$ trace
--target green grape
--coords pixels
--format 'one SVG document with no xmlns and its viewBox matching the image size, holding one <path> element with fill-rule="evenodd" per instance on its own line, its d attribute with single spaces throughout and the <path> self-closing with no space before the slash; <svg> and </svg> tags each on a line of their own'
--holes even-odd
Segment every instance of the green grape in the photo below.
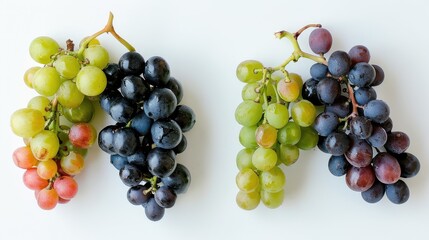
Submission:
<svg viewBox="0 0 429 240">
<path fill-rule="evenodd" d="M 260 103 L 256 103 L 250 100 L 246 100 L 239 104 L 235 112 L 235 116 L 236 120 L 240 125 L 245 126 L 253 126 L 257 124 L 261 118 L 262 116 L 263 111 L 262 106 Z"/>
<path fill-rule="evenodd" d="M 278 151 L 278 160 L 283 163 L 287 166 L 289 166 L 296 162 L 298 160 L 299 156 L 299 149 L 298 147 L 294 145 L 280 144 L 277 149 Z"/>
<path fill-rule="evenodd" d="M 237 67 L 236 71 L 236 75 L 239 80 L 246 83 L 250 83 L 255 82 L 261 80 L 263 76 L 262 71 L 260 71 L 256 73 L 255 70 L 261 70 L 263 69 L 263 65 L 259 61 L 253 60 L 248 60 L 241 62 Z"/>
<path fill-rule="evenodd" d="M 87 45 L 87 46 L 100 45 L 100 41 L 96 38 L 93 38 Z M 86 37 L 85 37 L 81 40 L 79 44 L 79 48 L 83 46 L 81 45 L 90 37 L 88 36 Z"/>
<path fill-rule="evenodd" d="M 46 111 L 49 109 L 50 105 L 51 102 L 49 98 L 42 96 L 38 96 L 31 98 L 27 105 L 28 108 L 38 110 L 42 113 L 43 116 L 47 116 L 47 115 L 49 111 Z"/>
<path fill-rule="evenodd" d="M 95 110 L 93 104 L 89 99 L 85 98 L 84 98 L 82 102 L 78 107 L 74 108 L 70 108 L 64 107 L 62 108 L 62 112 L 65 118 L 69 121 L 73 123 L 88 122 L 90 122 L 94 114 Z"/>
<path fill-rule="evenodd" d="M 299 88 L 299 92 L 301 93 L 303 85 L 303 81 L 300 75 L 299 75 L 295 73 L 289 73 L 289 78 L 291 81 L 292 82 L 296 82 L 298 84 Z"/>
<path fill-rule="evenodd" d="M 282 190 L 286 182 L 286 178 L 283 172 L 278 166 L 274 167 L 268 171 L 262 171 L 260 174 L 260 182 L 262 190 L 269 192 L 278 192 Z"/>
<path fill-rule="evenodd" d="M 84 66 L 79 72 L 76 78 L 76 84 L 78 88 L 81 92 L 87 96 L 96 96 L 102 93 L 104 90 L 107 84 L 107 80 L 105 75 L 103 71 L 100 69 L 96 67 L 92 66 Z"/>
<path fill-rule="evenodd" d="M 245 169 L 240 170 L 236 177 L 236 183 L 238 187 L 240 190 L 248 193 L 254 191 L 258 188 L 259 184 L 259 178 L 257 174 L 253 170 L 249 168 L 245 168 Z"/>
<path fill-rule="evenodd" d="M 47 97 L 52 96 L 55 94 L 60 86 L 60 77 L 58 73 L 55 68 L 51 67 L 44 67 L 39 70 L 36 73 L 33 80 L 33 88 L 40 94 Z"/>
<path fill-rule="evenodd" d="M 60 75 L 66 79 L 71 79 L 75 78 L 79 71 L 81 66 L 78 59 L 76 57 L 68 55 L 60 55 L 54 62 L 54 66 L 57 71 Z"/>
<path fill-rule="evenodd" d="M 252 159 L 252 163 L 255 167 L 257 169 L 261 171 L 267 171 L 271 169 L 276 166 L 277 160 L 277 153 L 272 149 L 261 148 L 257 148 L 253 154 Z"/>
<path fill-rule="evenodd" d="M 30 142 L 30 147 L 35 158 L 41 161 L 46 161 L 46 160 L 54 158 L 57 154 L 59 149 L 59 140 L 57 136 L 54 132 L 47 130 L 43 130 L 32 138 Z"/>
<path fill-rule="evenodd" d="M 84 51 L 84 58 L 88 60 L 90 65 L 103 69 L 106 67 L 109 62 L 109 55 L 106 49 L 100 45 L 92 45 L 87 47 Z"/>
<path fill-rule="evenodd" d="M 300 95 L 300 87 L 298 82 L 294 81 L 287 82 L 284 80 L 280 80 L 277 84 L 277 90 L 280 97 L 287 102 L 292 102 L 296 100 L 297 100 Z"/>
<path fill-rule="evenodd" d="M 37 67 L 32 67 L 28 69 L 25 73 L 23 78 L 25 83 L 29 88 L 33 88 L 33 81 L 35 73 L 42 67 L 35 66 Z"/>
<path fill-rule="evenodd" d="M 260 194 L 262 203 L 267 207 L 272 209 L 277 208 L 282 205 L 284 198 L 284 191 L 283 189 L 277 192 L 270 192 L 262 190 Z"/>
<path fill-rule="evenodd" d="M 280 129 L 277 134 L 277 139 L 280 143 L 285 144 L 295 145 L 300 140 L 301 136 L 301 127 L 297 124 L 294 122 L 291 121 L 287 123 L 286 126 Z"/>
<path fill-rule="evenodd" d="M 255 149 L 251 148 L 245 148 L 241 150 L 240 150 L 237 155 L 236 158 L 236 164 L 238 169 L 241 170 L 246 168 L 255 169 L 253 170 L 257 169 L 253 166 L 252 162 L 252 158 L 253 154 L 255 151 Z"/>
<path fill-rule="evenodd" d="M 273 103 L 269 104 L 265 111 L 265 116 L 269 124 L 275 128 L 279 129 L 284 127 L 287 123 L 289 119 L 289 112 L 286 106 L 282 104 L 278 103 Z"/>
<path fill-rule="evenodd" d="M 51 56 L 57 53 L 58 52 L 60 47 L 57 42 L 53 39 L 49 37 L 43 36 L 34 39 L 30 44 L 29 50 L 30 54 L 31 57 L 37 62 L 43 64 L 47 64 L 52 61 L 51 60 Z"/>
<path fill-rule="evenodd" d="M 297 147 L 303 150 L 308 150 L 313 148 L 317 145 L 319 137 L 319 136 L 316 130 L 315 130 L 311 127 L 304 127 L 302 128 L 301 129 L 301 137 L 300 141 L 296 144 Z"/>
<path fill-rule="evenodd" d="M 277 131 L 274 127 L 269 124 L 261 124 L 256 130 L 255 139 L 256 137 L 256 142 L 260 147 L 267 148 L 271 148 L 277 141 Z"/>
<path fill-rule="evenodd" d="M 255 126 L 252 126 L 248 127 L 242 127 L 239 134 L 239 140 L 242 145 L 243 146 L 247 148 L 255 148 L 259 145 L 256 142 L 255 134 L 256 132 L 257 127 Z"/>
<path fill-rule="evenodd" d="M 243 87 L 242 92 L 242 99 L 245 100 L 250 100 L 254 101 L 255 100 L 259 97 L 260 93 L 258 93 L 255 91 L 260 85 L 260 83 L 256 82 L 252 82 L 254 83 L 248 83 Z"/>
<path fill-rule="evenodd" d="M 260 201 L 260 195 L 259 191 L 256 191 L 248 193 L 241 191 L 240 190 L 237 194 L 236 198 L 236 202 L 239 207 L 245 210 L 252 210 L 256 208 L 259 205 Z"/>
<path fill-rule="evenodd" d="M 84 98 L 84 96 L 79 90 L 74 82 L 70 80 L 66 80 L 68 81 L 63 82 L 59 88 L 57 92 L 57 97 L 58 101 L 63 107 L 72 108 L 78 107 L 82 102 Z"/>
<path fill-rule="evenodd" d="M 25 109 L 20 109 L 16 111 L 11 115 L 10 124 L 12 130 L 17 136 L 25 138 L 30 138 L 42 131 L 44 128 L 45 120 L 42 113 L 38 110 L 27 108 L 23 108 Z"/>
<path fill-rule="evenodd" d="M 292 117 L 295 123 L 296 123 L 302 127 L 307 127 L 311 125 L 314 121 L 316 117 L 316 109 L 312 103 L 310 101 L 306 100 L 301 100 L 292 106 L 291 113 L 292 113 Z"/>
</svg>

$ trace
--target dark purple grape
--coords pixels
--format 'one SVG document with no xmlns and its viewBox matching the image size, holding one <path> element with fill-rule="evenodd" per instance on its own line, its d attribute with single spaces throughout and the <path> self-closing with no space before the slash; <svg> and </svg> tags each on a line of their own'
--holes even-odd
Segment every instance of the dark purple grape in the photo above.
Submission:
<svg viewBox="0 0 429 240">
<path fill-rule="evenodd" d="M 321 112 L 316 118 L 314 122 L 314 129 L 318 132 L 320 136 L 327 136 L 334 131 L 338 127 L 339 123 L 339 119 L 337 115 L 331 112 Z"/>
<path fill-rule="evenodd" d="M 119 170 L 125 166 L 128 162 L 127 157 L 118 155 L 119 154 L 112 154 L 114 155 L 110 155 L 110 163 L 118 170 Z"/>
<path fill-rule="evenodd" d="M 420 163 L 417 157 L 410 153 L 402 153 L 398 155 L 396 155 L 396 159 L 397 159 L 400 165 L 401 169 L 401 177 L 406 178 L 415 177 L 413 176 L 417 175 L 420 170 Z"/>
<path fill-rule="evenodd" d="M 139 185 L 131 187 L 127 192 L 127 198 L 130 203 L 134 205 L 147 205 L 147 204 L 152 197 L 153 199 L 153 195 L 151 191 L 147 191 L 151 186 L 149 182 L 147 182 L 147 183 L 143 185 Z"/>
<path fill-rule="evenodd" d="M 137 108 L 136 104 L 126 99 L 121 97 L 112 102 L 110 109 L 109 108 L 109 113 L 113 120 L 117 122 L 124 123 L 128 123 L 132 118 L 135 114 L 137 110 Z"/>
<path fill-rule="evenodd" d="M 375 173 L 376 176 L 379 181 L 386 184 L 391 184 L 397 182 L 400 177 L 401 173 L 401 169 L 399 164 L 396 158 L 390 154 L 385 152 L 380 152 L 374 157 L 373 162 L 373 166 Z"/>
<path fill-rule="evenodd" d="M 329 152 L 326 147 L 326 137 L 320 136 L 319 135 L 318 143 L 317 145 L 319 150 L 320 150 L 325 153 L 329 154 Z"/>
<path fill-rule="evenodd" d="M 351 119 L 349 123 L 351 133 L 355 136 L 360 139 L 366 139 L 370 136 L 371 136 L 373 128 L 370 120 L 362 116 L 356 116 L 352 118 Z"/>
<path fill-rule="evenodd" d="M 149 220 L 154 221 L 158 221 L 162 219 L 164 215 L 165 211 L 165 209 L 157 204 L 154 198 L 150 198 L 148 202 L 145 207 L 145 214 Z"/>
<path fill-rule="evenodd" d="M 110 113 L 110 109 L 112 105 L 113 102 L 118 101 L 118 99 L 122 98 L 122 96 L 120 92 L 116 89 L 106 89 L 101 95 L 100 93 L 99 99 L 100 105 L 103 110 L 107 113 L 109 114 Z"/>
<path fill-rule="evenodd" d="M 163 186 L 158 189 L 157 190 L 154 195 L 154 198 L 158 205 L 164 208 L 170 208 L 174 205 L 177 198 L 177 195 L 174 190 L 166 186 Z"/>
<path fill-rule="evenodd" d="M 399 180 L 395 183 L 386 185 L 386 195 L 389 200 L 393 203 L 397 204 L 401 204 L 406 202 L 409 199 L 410 193 L 409 189 L 405 182 L 401 180 Z"/>
<path fill-rule="evenodd" d="M 131 187 L 139 185 L 142 180 L 143 180 L 143 176 L 141 172 L 137 167 L 130 164 L 126 164 L 125 166 L 120 169 L 119 174 L 120 178 L 124 184 Z"/>
<path fill-rule="evenodd" d="M 313 79 L 318 80 L 322 80 L 322 79 L 326 78 L 328 71 L 328 66 L 320 63 L 316 63 L 312 65 L 310 69 L 310 74 Z"/>
<path fill-rule="evenodd" d="M 338 117 L 343 118 L 349 116 L 352 111 L 352 107 L 351 103 L 347 97 L 343 96 L 339 96 L 333 103 L 326 106 L 325 111 L 335 113 Z"/>
<path fill-rule="evenodd" d="M 135 153 L 126 157 L 128 162 L 128 163 L 133 164 L 133 165 L 138 167 L 141 170 L 146 170 L 147 168 L 147 159 L 146 159 L 148 152 L 146 152 L 141 148 L 139 148 Z"/>
<path fill-rule="evenodd" d="M 319 81 L 317 85 L 317 95 L 320 101 L 321 102 L 325 104 L 332 104 L 335 100 L 340 94 L 341 92 L 341 88 L 339 83 L 336 79 L 330 78 L 326 78 L 324 79 Z"/>
<path fill-rule="evenodd" d="M 161 177 L 161 178 L 166 177 L 173 173 L 176 167 L 175 155 L 173 151 L 160 148 L 154 148 L 154 149 L 150 151 L 147 157 L 148 168 L 150 172 L 151 173 L 156 176 Z"/>
<path fill-rule="evenodd" d="M 177 101 L 177 103 L 178 105 L 181 101 L 183 97 L 183 90 L 182 86 L 179 81 L 174 78 L 175 77 L 170 77 L 170 79 L 165 87 L 169 89 L 173 92 L 176 97 Z"/>
<path fill-rule="evenodd" d="M 189 171 L 185 166 L 181 164 L 177 164 L 176 168 L 175 168 L 174 172 L 167 177 L 162 178 L 162 183 L 166 186 L 170 187 L 171 188 L 178 194 L 185 193 L 187 190 L 191 182 L 191 176 Z"/>
<path fill-rule="evenodd" d="M 355 191 L 361 192 L 366 191 L 370 188 L 371 188 L 375 181 L 376 180 L 373 169 L 371 166 L 361 167 L 357 167 L 351 166 L 347 172 L 345 177 L 347 186 L 351 189 Z"/>
<path fill-rule="evenodd" d="M 143 57 L 138 53 L 134 51 L 132 52 L 128 52 L 122 55 L 119 61 L 119 66 L 122 72 L 126 75 L 130 75 L 130 74 L 138 76 L 139 75 L 143 73 L 145 68 L 145 61 Z"/>
<path fill-rule="evenodd" d="M 342 51 L 336 51 L 329 57 L 328 62 L 328 67 L 329 71 L 333 76 L 338 77 L 345 75 L 349 72 L 351 64 L 351 61 L 349 56 L 346 52 Z"/>
<path fill-rule="evenodd" d="M 392 132 L 388 134 L 386 144 L 384 145 L 386 149 L 387 150 L 392 153 L 399 154 L 405 152 L 408 148 L 410 144 L 410 140 L 407 134 L 403 133 L 405 132 L 395 131 L 397 132 Z"/>
<path fill-rule="evenodd" d="M 165 149 L 172 149 L 176 147 L 180 142 L 182 137 L 182 131 L 179 125 L 173 120 L 158 120 L 153 123 L 151 127 L 151 133 L 152 139 L 155 145 L 158 147 Z"/>
<path fill-rule="evenodd" d="M 361 106 L 362 106 L 368 103 L 369 101 L 374 100 L 377 98 L 377 95 L 374 89 L 370 87 L 363 87 L 356 89 L 354 92 L 354 96 L 357 103 Z"/>
<path fill-rule="evenodd" d="M 357 63 L 363 62 L 368 63 L 370 59 L 370 53 L 368 49 L 364 46 L 360 45 L 355 45 L 357 46 L 352 47 L 349 52 L 348 54 L 349 54 L 352 64 L 353 65 Z"/>
<path fill-rule="evenodd" d="M 350 141 L 348 136 L 343 132 L 333 132 L 326 137 L 325 141 L 325 145 L 328 152 L 333 155 L 337 156 L 342 155 L 349 149 Z"/>
<path fill-rule="evenodd" d="M 141 136 L 143 136 L 147 135 L 150 131 L 151 127 L 153 123 L 153 120 L 147 116 L 144 112 L 145 111 L 140 111 L 132 118 L 130 126 L 131 127 Z"/>
<path fill-rule="evenodd" d="M 385 129 L 386 133 L 390 133 L 392 131 L 393 127 L 393 122 L 391 118 L 389 117 L 386 121 L 380 124 L 381 127 Z"/>
<path fill-rule="evenodd" d="M 364 140 L 355 138 L 356 137 L 351 137 L 350 140 L 350 146 L 348 150 L 346 151 L 345 155 L 350 164 L 356 167 L 365 167 L 369 165 L 370 165 L 372 158 L 373 154 L 373 150 L 371 146 Z"/>
<path fill-rule="evenodd" d="M 329 51 L 332 45 L 332 37 L 330 33 L 327 29 L 321 28 L 317 28 L 310 33 L 309 40 L 309 45 L 312 51 L 317 54 L 323 54 Z"/>
<path fill-rule="evenodd" d="M 129 100 L 137 103 L 142 101 L 147 98 L 150 93 L 150 87 L 143 78 L 139 76 L 130 75 L 128 76 L 127 76 L 122 79 L 121 88 L 121 92 L 124 97 L 125 98 Z"/>
<path fill-rule="evenodd" d="M 146 61 L 146 65 L 144 71 L 144 77 L 146 81 L 150 84 L 154 86 L 165 86 L 168 82 L 170 78 L 170 69 L 168 63 L 163 58 L 158 56 L 155 56 L 150 58 Z"/>
<path fill-rule="evenodd" d="M 175 110 L 170 117 L 173 120 L 179 125 L 183 132 L 186 132 L 192 129 L 195 124 L 196 120 L 196 118 L 195 114 L 191 108 L 185 105 L 178 105 Z"/>
<path fill-rule="evenodd" d="M 373 147 L 377 148 L 381 147 L 386 143 L 387 139 L 387 134 L 385 130 L 385 129 L 378 125 L 373 125 L 373 129 L 370 137 L 367 138 L 367 140 Z"/>
<path fill-rule="evenodd" d="M 303 99 L 310 101 L 313 105 L 318 106 L 322 105 L 322 104 L 319 99 L 317 93 L 317 89 L 318 81 L 314 79 L 309 79 L 303 83 L 302 94 Z"/>
<path fill-rule="evenodd" d="M 114 133 L 118 128 L 118 127 L 113 125 L 109 125 L 105 127 L 99 132 L 98 139 L 98 144 L 101 149 L 105 152 L 109 154 L 114 154 L 115 152 L 113 145 L 114 140 Z"/>
<path fill-rule="evenodd" d="M 371 65 L 374 67 L 376 74 L 375 73 L 375 78 L 371 85 L 373 86 L 377 86 L 381 84 L 384 80 L 384 76 L 385 77 L 383 69 L 377 65 Z"/>
<path fill-rule="evenodd" d="M 176 108 L 177 104 L 177 100 L 174 94 L 170 89 L 164 88 L 155 88 L 152 92 L 148 99 L 144 102 L 144 111 L 147 116 L 155 120 L 166 118 L 172 114 Z"/>
<path fill-rule="evenodd" d="M 175 154 L 179 154 L 184 152 L 186 150 L 187 146 L 187 140 L 185 136 L 186 135 L 182 135 L 182 138 L 179 144 L 174 148 L 173 147 L 173 152 L 174 150 Z"/>
<path fill-rule="evenodd" d="M 140 143 L 138 135 L 132 128 L 124 127 L 125 128 L 120 128 L 115 131 L 113 137 L 113 144 L 114 152 L 122 156 L 129 156 L 137 152 L 138 149 L 140 145 Z"/>
<path fill-rule="evenodd" d="M 117 89 L 119 88 L 121 84 L 121 80 L 123 76 L 122 72 L 120 69 L 119 65 L 115 63 L 109 63 L 103 70 L 103 71 L 105 74 L 107 81 L 107 87 L 105 88 L 112 89 Z"/>
<path fill-rule="evenodd" d="M 382 183 L 377 180 L 375 180 L 374 185 L 373 183 L 372 187 L 365 191 L 361 192 L 361 195 L 364 200 L 369 203 L 375 203 L 381 200 L 383 197 L 385 193 L 385 184 Z"/>
<path fill-rule="evenodd" d="M 374 68 L 370 64 L 362 62 L 360 62 L 355 65 L 350 71 L 348 75 L 349 83 L 358 87 L 363 87 L 368 86 L 374 81 L 376 72 Z"/>
<path fill-rule="evenodd" d="M 377 123 L 382 123 L 386 121 L 389 118 L 390 110 L 389 106 L 383 101 L 381 100 L 373 100 L 369 102 L 364 106 L 364 116 Z"/>
<path fill-rule="evenodd" d="M 337 176 L 342 176 L 346 174 L 348 170 L 351 166 L 346 159 L 344 155 L 337 156 L 333 156 L 333 155 L 329 158 L 328 167 L 328 168 L 332 175 Z"/>
</svg>

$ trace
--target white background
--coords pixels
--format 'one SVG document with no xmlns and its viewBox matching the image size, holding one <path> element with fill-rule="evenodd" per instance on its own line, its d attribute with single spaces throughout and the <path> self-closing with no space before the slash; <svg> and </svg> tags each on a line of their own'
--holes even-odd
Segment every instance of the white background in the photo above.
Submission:
<svg viewBox="0 0 429 240">
<path fill-rule="evenodd" d="M 0 0 L 1 88 L 0 149 L 0 239 L 262 239 L 381 239 L 423 239 L 429 223 L 428 122 L 428 42 L 429 4 L 424 0 L 392 1 L 284 1 L 191 1 L 183 0 L 143 1 L 6 1 Z M 13 151 L 22 144 L 22 140 L 13 135 L 9 127 L 9 119 L 12 112 L 26 106 L 28 100 L 37 94 L 25 86 L 22 77 L 26 69 L 35 65 L 28 53 L 28 46 L 32 39 L 41 35 L 48 35 L 62 43 L 69 38 L 77 41 L 103 28 L 110 10 L 115 13 L 115 29 L 147 58 L 154 55 L 163 56 L 169 63 L 173 75 L 182 82 L 185 89 L 184 103 L 192 107 L 197 115 L 197 123 L 192 131 L 187 134 L 188 150 L 177 158 L 190 169 L 193 179 L 186 195 L 180 195 L 174 207 L 168 210 L 160 222 L 153 223 L 146 219 L 143 208 L 129 204 L 126 198 L 127 187 L 122 184 L 115 169 L 109 163 L 109 157 L 94 145 L 86 159 L 86 169 L 77 178 L 80 189 L 76 198 L 66 205 L 60 205 L 51 212 L 38 209 L 33 192 L 22 184 L 23 170 L 14 166 L 11 156 Z M 317 150 L 304 152 L 295 165 L 286 169 L 287 180 L 285 202 L 280 208 L 272 210 L 260 205 L 256 210 L 249 212 L 239 209 L 235 203 L 236 153 L 241 149 L 238 139 L 239 126 L 234 119 L 235 107 L 240 103 L 243 84 L 235 79 L 235 69 L 238 63 L 247 59 L 258 59 L 268 66 L 276 66 L 289 56 L 291 48 L 287 41 L 275 39 L 273 33 L 280 30 L 295 31 L 307 23 L 320 23 L 330 30 L 334 39 L 333 48 L 347 51 L 356 44 L 364 44 L 371 50 L 371 62 L 383 66 L 386 76 L 385 82 L 377 88 L 378 97 L 389 103 L 395 130 L 405 131 L 411 138 L 410 151 L 420 158 L 422 166 L 419 176 L 406 180 L 412 195 L 406 204 L 394 205 L 385 198 L 374 206 L 363 201 L 358 193 L 348 189 L 343 178 L 332 177 L 327 168 L 328 156 Z M 113 62 L 126 50 L 110 36 L 104 34 L 100 39 L 111 54 Z M 298 72 L 307 80 L 310 61 L 304 59 L 287 69 Z M 112 121 L 99 110 L 94 121 L 97 131 Z M 303 50 L 309 50 L 307 43 L 308 31 L 300 37 Z"/>
</svg>

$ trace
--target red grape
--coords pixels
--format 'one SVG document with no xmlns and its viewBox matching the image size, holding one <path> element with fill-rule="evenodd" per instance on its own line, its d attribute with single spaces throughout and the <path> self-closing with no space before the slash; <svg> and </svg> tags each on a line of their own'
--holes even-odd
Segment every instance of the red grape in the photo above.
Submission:
<svg viewBox="0 0 429 240">
<path fill-rule="evenodd" d="M 37 202 L 40 208 L 46 210 L 54 209 L 58 202 L 58 196 L 57 192 L 53 189 L 42 189 L 37 195 Z"/>
<path fill-rule="evenodd" d="M 370 59 L 370 53 L 368 49 L 364 46 L 360 45 L 355 45 L 357 46 L 352 47 L 348 53 L 351 59 L 353 65 L 360 62 L 364 62 L 368 63 Z"/>
<path fill-rule="evenodd" d="M 372 166 L 368 166 L 360 168 L 356 167 L 351 167 L 348 171 L 346 175 L 346 183 L 350 189 L 354 190 L 355 191 L 362 192 L 368 190 L 374 183 L 376 178 Z"/>
<path fill-rule="evenodd" d="M 30 168 L 32 169 L 27 169 L 24 173 L 23 177 L 23 181 L 26 187 L 33 190 L 40 190 L 48 186 L 49 182 L 47 181 L 49 180 L 43 179 L 38 175 L 37 170 L 36 168 Z"/>
<path fill-rule="evenodd" d="M 323 54 L 329 51 L 332 45 L 332 37 L 329 31 L 323 28 L 318 28 L 314 30 L 310 33 L 309 40 L 309 44 L 312 51 L 317 54 Z"/>
<path fill-rule="evenodd" d="M 59 197 L 66 200 L 69 199 L 73 198 L 76 194 L 78 190 L 78 185 L 76 181 L 71 177 L 67 176 L 60 176 L 62 177 L 57 178 L 54 183 L 54 188 L 57 192 Z"/>
<path fill-rule="evenodd" d="M 33 155 L 29 146 L 24 146 L 17 149 L 13 152 L 13 160 L 16 166 L 21 167 L 19 168 L 27 169 L 32 168 L 32 167 L 37 165 L 38 161 Z"/>
<path fill-rule="evenodd" d="M 69 133 L 69 139 L 71 143 L 75 146 L 82 148 L 89 148 L 95 141 L 97 137 L 97 133 L 95 129 L 91 124 L 87 123 L 79 123 L 81 124 L 76 124 L 71 127 Z"/>
<path fill-rule="evenodd" d="M 379 181 L 386 184 L 391 184 L 397 182 L 400 177 L 401 173 L 401 169 L 399 164 L 396 158 L 390 154 L 385 152 L 381 152 L 376 155 L 373 161 L 373 165 L 375 173 L 376 176 Z"/>
</svg>

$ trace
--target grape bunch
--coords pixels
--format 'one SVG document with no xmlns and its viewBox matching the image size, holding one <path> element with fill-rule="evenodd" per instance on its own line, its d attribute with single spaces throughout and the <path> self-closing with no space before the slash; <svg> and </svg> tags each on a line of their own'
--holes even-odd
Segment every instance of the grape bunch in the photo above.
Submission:
<svg viewBox="0 0 429 240">
<path fill-rule="evenodd" d="M 176 155 L 184 152 L 187 146 L 187 141 L 184 133 L 192 129 L 195 123 L 195 115 L 192 109 L 186 105 L 180 104 L 183 97 L 183 88 L 179 81 L 170 76 L 170 69 L 168 63 L 162 58 L 158 56 L 151 57 L 146 62 L 139 52 L 131 51 L 126 53 L 120 58 L 118 63 L 110 63 L 104 70 L 107 77 L 107 87 L 99 99 L 102 108 L 117 124 L 107 126 L 100 131 L 98 141 L 99 147 L 105 152 L 110 154 L 110 162 L 119 172 L 119 176 L 123 183 L 128 187 L 127 198 L 132 205 L 143 205 L 148 220 L 157 221 L 163 218 L 166 207 L 170 208 L 175 204 L 177 195 L 186 192 L 191 182 L 190 172 L 185 166 L 176 162 Z"/>
<path fill-rule="evenodd" d="M 410 194 L 408 186 L 401 178 L 409 178 L 414 176 L 419 172 L 420 166 L 419 160 L 413 154 L 406 152 L 410 144 L 410 140 L 406 133 L 399 131 L 393 131 L 392 119 L 389 117 L 390 109 L 386 102 L 377 98 L 375 87 L 380 85 L 384 80 L 384 71 L 380 66 L 370 63 L 370 53 L 366 46 L 358 45 L 351 48 L 348 53 L 343 51 L 336 51 L 332 53 L 326 62 L 315 63 L 310 69 L 311 78 L 304 83 L 303 92 L 303 98 L 308 100 L 317 106 L 323 106 L 325 110 L 316 117 L 313 127 L 320 136 L 319 147 L 322 151 L 331 155 L 328 163 L 329 171 L 336 176 L 345 176 L 347 186 L 354 191 L 361 192 L 361 196 L 366 202 L 373 203 L 380 201 L 385 194 L 390 201 L 396 204 L 401 204 L 407 201 Z M 321 28 L 316 28 L 310 35 L 309 44 L 314 53 L 322 55 L 329 51 L 332 43 L 332 37 L 328 30 Z"/>
<path fill-rule="evenodd" d="M 15 150 L 12 157 L 15 164 L 20 168 L 25 169 L 23 176 L 23 183 L 30 189 L 35 191 L 35 197 L 40 208 L 47 210 L 53 209 L 59 203 L 67 203 L 77 194 L 78 185 L 74 177 L 83 170 L 85 163 L 84 158 L 88 149 L 96 141 L 97 132 L 90 122 L 94 114 L 94 107 L 92 99 L 103 92 L 107 84 L 107 78 L 103 71 L 109 62 L 109 53 L 99 42 L 96 37 L 113 29 L 112 23 L 113 19 L 112 14 L 105 29 L 81 41 L 79 50 L 75 51 L 73 42 L 69 39 L 66 43 L 66 48 L 62 48 L 54 39 L 44 36 L 35 38 L 30 44 L 29 51 L 31 58 L 43 66 L 36 66 L 27 70 L 24 75 L 24 81 L 27 86 L 35 90 L 39 95 L 34 97 L 28 102 L 27 107 L 15 111 L 10 118 L 11 129 L 18 136 L 23 138 L 25 145 Z"/>
<path fill-rule="evenodd" d="M 277 208 L 282 204 L 284 197 L 284 188 L 286 181 L 285 175 L 280 165 L 290 166 L 298 160 L 300 151 L 314 148 L 318 142 L 318 134 L 311 126 L 316 117 L 316 107 L 309 101 L 301 98 L 301 92 L 303 85 L 302 78 L 297 74 L 284 72 L 279 76 L 280 68 L 266 68 L 259 62 L 255 60 L 248 60 L 239 64 L 236 71 L 237 78 L 246 84 L 242 91 L 242 101 L 235 110 L 235 119 L 242 127 L 239 134 L 239 141 L 244 148 L 237 153 L 236 162 L 239 172 L 236 176 L 236 183 L 239 189 L 236 200 L 238 206 L 246 210 L 251 210 L 257 207 L 261 201 L 267 208 Z"/>
</svg>

